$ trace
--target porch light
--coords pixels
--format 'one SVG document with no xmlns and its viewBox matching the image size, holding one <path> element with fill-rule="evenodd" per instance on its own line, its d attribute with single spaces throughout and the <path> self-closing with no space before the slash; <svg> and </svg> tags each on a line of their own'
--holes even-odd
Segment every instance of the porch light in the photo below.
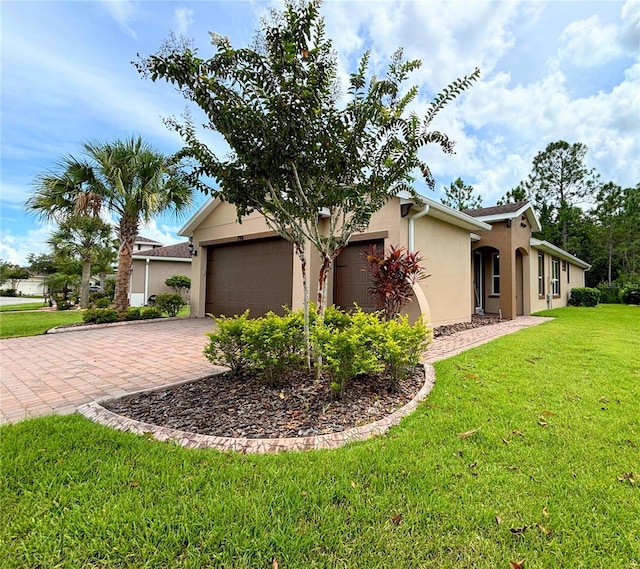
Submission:
<svg viewBox="0 0 640 569">
<path fill-rule="evenodd" d="M 190 256 L 194 257 L 197 256 L 197 250 L 195 250 L 192 240 L 190 237 L 188 245 L 188 249 Z"/>
</svg>

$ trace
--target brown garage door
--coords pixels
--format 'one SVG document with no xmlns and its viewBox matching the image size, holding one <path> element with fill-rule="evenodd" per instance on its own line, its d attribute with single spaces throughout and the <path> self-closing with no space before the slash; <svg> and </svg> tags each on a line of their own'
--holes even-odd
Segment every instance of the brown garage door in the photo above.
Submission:
<svg viewBox="0 0 640 569">
<path fill-rule="evenodd" d="M 375 311 L 369 290 L 371 283 L 370 273 L 366 269 L 366 263 L 362 257 L 362 252 L 367 250 L 371 244 L 381 249 L 384 247 L 384 239 L 368 241 L 359 241 L 348 245 L 337 258 L 334 265 L 334 305 L 346 310 L 354 309 L 354 302 L 364 311 Z"/>
<path fill-rule="evenodd" d="M 207 313 L 230 316 L 243 313 L 248 308 L 252 317 L 260 316 L 271 310 L 282 315 L 282 305 L 292 306 L 293 246 L 282 238 L 264 240 L 246 241 L 208 247 L 207 284 L 205 309 Z"/>
</svg>

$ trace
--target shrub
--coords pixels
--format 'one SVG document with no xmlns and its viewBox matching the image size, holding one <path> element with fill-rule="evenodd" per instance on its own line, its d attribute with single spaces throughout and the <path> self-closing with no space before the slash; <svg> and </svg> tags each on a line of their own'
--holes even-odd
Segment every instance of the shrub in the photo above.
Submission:
<svg viewBox="0 0 640 569">
<path fill-rule="evenodd" d="M 10 297 L 14 297 L 18 296 L 17 291 L 17 290 L 13 288 L 8 288 L 10 289 L 1 289 L 0 292 L 0 296 Z"/>
<path fill-rule="evenodd" d="M 141 312 L 139 307 L 129 307 L 125 313 L 124 318 L 124 319 L 128 321 L 132 321 L 139 320 L 141 317 Z"/>
<path fill-rule="evenodd" d="M 167 313 L 169 317 L 175 317 L 183 306 L 185 305 L 185 301 L 181 295 L 177 293 L 164 293 L 156 295 L 155 301 L 155 307 L 161 311 Z"/>
<path fill-rule="evenodd" d="M 349 325 L 343 328 L 337 328 L 327 325 L 314 327 L 312 334 L 312 340 L 315 348 L 322 357 L 323 369 L 329 376 L 331 388 L 338 397 L 344 393 L 350 380 L 359 375 L 381 371 L 386 367 L 379 359 L 377 347 L 381 338 L 381 323 L 378 315 L 364 313 L 358 308 L 350 317 L 351 321 Z"/>
<path fill-rule="evenodd" d="M 595 306 L 599 303 L 600 293 L 597 288 L 583 287 L 572 288 L 570 293 L 569 304 L 573 306 L 584 307 L 591 307 Z"/>
<path fill-rule="evenodd" d="M 173 289 L 175 293 L 180 294 L 186 302 L 186 299 L 189 291 L 191 287 L 191 280 L 188 276 L 184 275 L 172 275 L 171 277 L 165 280 L 165 285 Z"/>
<path fill-rule="evenodd" d="M 83 321 L 86 323 L 94 323 L 99 324 L 116 322 L 121 319 L 118 311 L 112 308 L 94 308 L 92 309 L 88 309 L 83 315 Z"/>
<path fill-rule="evenodd" d="M 71 309 L 73 305 L 69 300 L 58 300 L 56 303 L 56 310 L 62 311 L 66 311 Z"/>
<path fill-rule="evenodd" d="M 93 303 L 96 308 L 107 308 L 111 305 L 111 300 L 107 297 L 103 297 L 101 298 L 97 298 Z"/>
<path fill-rule="evenodd" d="M 243 333 L 246 355 L 251 364 L 266 383 L 271 386 L 278 385 L 287 371 L 301 368 L 304 360 L 304 340 L 302 316 L 300 312 L 288 313 L 283 317 L 270 312 L 263 317 L 248 321 Z"/>
<path fill-rule="evenodd" d="M 363 257 L 367 264 L 367 268 L 371 275 L 372 285 L 369 290 L 377 309 L 382 311 L 386 320 L 395 318 L 412 298 L 413 294 L 413 284 L 417 281 L 428 277 L 420 264 L 422 259 L 417 252 L 411 252 L 402 247 L 391 246 L 387 252 L 371 245 L 367 251 L 363 252 Z"/>
<path fill-rule="evenodd" d="M 629 304 L 640 305 L 640 286 L 631 286 L 624 289 L 622 293 L 622 300 L 625 304 Z"/>
<path fill-rule="evenodd" d="M 249 368 L 249 362 L 247 355 L 245 333 L 249 320 L 249 309 L 239 316 L 229 317 L 223 316 L 213 317 L 217 329 L 207 334 L 209 342 L 204 349 L 204 355 L 213 365 L 222 365 L 230 368 L 233 375 L 240 376 L 247 372 Z"/>
<path fill-rule="evenodd" d="M 153 319 L 162 317 L 162 313 L 156 306 L 147 307 L 141 308 L 140 313 L 140 317 L 142 320 Z"/>
<path fill-rule="evenodd" d="M 421 318 L 413 325 L 409 324 L 408 317 L 405 316 L 395 320 L 389 320 L 381 325 L 381 337 L 377 347 L 379 358 L 385 363 L 385 371 L 390 375 L 392 382 L 392 387 L 396 387 L 398 382 L 409 376 L 420 361 L 421 355 L 425 351 L 429 341 L 429 335 L 424 323 Z"/>
<path fill-rule="evenodd" d="M 597 285 L 597 289 L 600 294 L 599 302 L 608 304 L 615 303 L 619 303 L 623 300 L 621 299 L 622 293 L 622 285 L 617 282 L 607 283 L 609 282 L 602 282 Z"/>
</svg>

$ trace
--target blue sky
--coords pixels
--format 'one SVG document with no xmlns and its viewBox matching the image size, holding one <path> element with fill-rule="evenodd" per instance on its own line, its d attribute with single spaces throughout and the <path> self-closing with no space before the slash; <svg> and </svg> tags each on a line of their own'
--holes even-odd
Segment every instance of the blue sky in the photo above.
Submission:
<svg viewBox="0 0 640 569">
<path fill-rule="evenodd" d="M 434 2 L 325 0 L 322 12 L 339 58 L 340 73 L 346 78 L 366 49 L 372 49 L 372 63 L 381 73 L 394 49 L 403 47 L 408 58 L 420 58 L 424 64 L 410 79 L 421 88 L 414 110 L 425 109 L 432 97 L 455 78 L 481 68 L 482 78 L 472 89 L 442 112 L 434 125 L 457 140 L 456 155 L 448 156 L 435 149 L 423 150 L 437 181 L 436 193 L 425 194 L 439 199 L 443 187 L 458 177 L 473 185 L 483 196 L 483 205 L 491 205 L 530 173 L 532 158 L 550 142 L 561 139 L 588 145 L 587 164 L 600 172 L 603 180 L 634 187 L 640 180 L 640 1 L 621 2 L 453 1 Z M 25 264 L 27 254 L 44 252 L 50 229 L 22 209 L 37 175 L 53 168 L 61 157 L 78 153 L 85 140 L 109 140 L 139 134 L 167 154 L 180 149 L 181 139 L 163 125 L 162 117 L 182 114 L 187 103 L 171 86 L 142 79 L 131 64 L 137 53 L 148 55 L 156 51 L 171 31 L 193 39 L 202 57 L 211 54 L 208 31 L 228 36 L 235 47 L 249 44 L 265 10 L 280 3 L 260 1 L 169 2 L 132 0 L 45 2 L 3 0 L 0 4 L 1 32 L 1 98 L 0 259 Z M 141 229 L 141 234 L 168 244 L 183 240 L 175 233 L 187 220 L 166 216 Z M 202 135 L 217 152 L 224 153 L 224 143 L 212 133 Z"/>
</svg>

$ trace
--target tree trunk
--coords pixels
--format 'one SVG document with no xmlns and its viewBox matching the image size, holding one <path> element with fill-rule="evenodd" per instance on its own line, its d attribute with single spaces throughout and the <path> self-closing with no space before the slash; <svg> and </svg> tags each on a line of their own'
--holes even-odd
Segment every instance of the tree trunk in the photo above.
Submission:
<svg viewBox="0 0 640 569">
<path fill-rule="evenodd" d="M 309 291 L 307 271 L 306 250 L 306 244 L 295 243 L 294 246 L 297 254 L 301 262 L 301 267 L 303 286 L 303 331 L 305 343 L 307 369 L 311 372 L 311 352 L 310 329 L 309 296 Z"/>
<path fill-rule="evenodd" d="M 133 247 L 138 231 L 138 222 L 129 220 L 123 217 L 120 223 L 119 231 L 120 245 L 118 257 L 118 265 L 115 290 L 114 303 L 115 309 L 119 311 L 126 311 L 129 305 L 129 299 L 128 299 L 130 275 L 132 264 L 132 257 Z"/>
<path fill-rule="evenodd" d="M 89 283 L 91 275 L 91 261 L 83 261 L 81 281 L 81 286 L 80 307 L 85 310 L 88 306 L 89 288 Z"/>
</svg>

